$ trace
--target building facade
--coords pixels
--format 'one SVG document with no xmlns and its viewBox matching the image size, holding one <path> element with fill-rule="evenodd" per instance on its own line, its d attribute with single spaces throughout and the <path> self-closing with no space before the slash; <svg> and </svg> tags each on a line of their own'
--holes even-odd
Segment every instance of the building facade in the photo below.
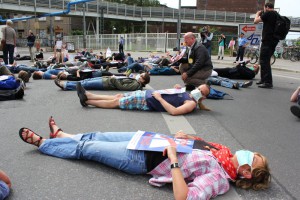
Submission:
<svg viewBox="0 0 300 200">
<path fill-rule="evenodd" d="M 267 0 L 220 0 L 197 0 L 197 9 L 204 10 L 212 10 L 223 11 L 240 12 L 251 13 L 255 13 L 259 10 L 263 10 L 264 5 L 266 1 Z M 275 0 L 270 0 L 267 2 L 275 3 Z"/>
</svg>

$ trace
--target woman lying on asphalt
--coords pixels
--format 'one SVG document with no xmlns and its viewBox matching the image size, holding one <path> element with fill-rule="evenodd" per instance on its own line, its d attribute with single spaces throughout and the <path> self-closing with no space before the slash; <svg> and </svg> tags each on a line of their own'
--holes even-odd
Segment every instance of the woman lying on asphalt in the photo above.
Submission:
<svg viewBox="0 0 300 200">
<path fill-rule="evenodd" d="M 271 178 L 267 160 L 265 157 L 258 153 L 245 150 L 239 150 L 233 155 L 228 147 L 215 143 L 208 143 L 197 137 L 188 135 L 180 131 L 176 133 L 175 138 L 188 139 L 196 140 L 191 153 L 177 153 L 175 142 L 171 138 L 170 145 L 162 152 L 157 152 L 126 149 L 128 144 L 136 132 L 96 132 L 73 135 L 64 132 L 58 128 L 52 117 L 49 118 L 50 135 L 50 139 L 45 139 L 28 128 L 21 128 L 19 132 L 20 138 L 25 142 L 36 146 L 41 153 L 56 157 L 67 159 L 92 160 L 130 174 L 148 174 L 153 176 L 148 182 L 152 185 L 160 187 L 168 183 L 173 183 L 173 193 L 176 200 L 187 199 L 195 199 L 193 200 L 208 199 L 226 193 L 230 187 L 230 181 L 233 181 L 239 188 L 258 190 L 268 188 Z"/>
<path fill-rule="evenodd" d="M 99 95 L 88 92 L 83 88 L 80 82 L 77 82 L 77 92 L 80 102 L 83 107 L 90 105 L 100 108 L 110 108 L 108 109 L 118 108 L 124 110 L 137 110 L 152 111 L 167 112 L 171 115 L 181 115 L 189 113 L 195 110 L 198 104 L 200 109 L 209 110 L 201 102 L 207 97 L 210 92 L 210 87 L 205 84 L 201 85 L 190 93 L 185 92 L 181 92 L 168 94 L 162 94 L 158 91 L 153 90 L 137 91 L 127 93 L 114 95 Z M 181 86 L 176 83 L 175 88 L 179 89 Z"/>
</svg>

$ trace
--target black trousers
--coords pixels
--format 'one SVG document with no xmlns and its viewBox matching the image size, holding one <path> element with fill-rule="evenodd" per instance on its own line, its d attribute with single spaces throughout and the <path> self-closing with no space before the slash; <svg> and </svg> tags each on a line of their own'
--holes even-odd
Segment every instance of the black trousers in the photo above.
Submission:
<svg viewBox="0 0 300 200">
<path fill-rule="evenodd" d="M 272 79 L 272 75 L 270 61 L 271 57 L 273 54 L 278 43 L 277 39 L 276 41 L 272 41 L 262 42 L 261 48 L 260 51 L 260 57 L 261 75 L 261 82 L 266 83 L 272 84 L 273 83 Z"/>
<path fill-rule="evenodd" d="M 236 59 L 237 62 L 240 58 L 240 61 L 244 61 L 243 60 L 244 55 L 245 47 L 241 46 L 239 46 Z"/>
<path fill-rule="evenodd" d="M 6 44 L 3 51 L 3 59 L 6 65 L 9 64 L 13 64 L 14 60 L 14 50 L 15 46 L 11 44 Z"/>
<path fill-rule="evenodd" d="M 123 44 L 119 44 L 119 53 L 121 54 L 122 53 L 123 54 L 124 53 L 123 48 Z"/>
</svg>

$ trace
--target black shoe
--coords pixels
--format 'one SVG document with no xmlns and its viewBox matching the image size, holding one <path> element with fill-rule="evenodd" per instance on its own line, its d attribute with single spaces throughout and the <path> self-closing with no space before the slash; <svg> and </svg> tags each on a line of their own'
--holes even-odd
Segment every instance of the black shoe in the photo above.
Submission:
<svg viewBox="0 0 300 200">
<path fill-rule="evenodd" d="M 262 82 L 261 80 L 255 83 L 258 85 L 260 85 L 264 83 L 265 82 Z"/>
<path fill-rule="evenodd" d="M 298 116 L 296 117 L 300 118 L 300 107 L 296 105 L 294 105 L 290 107 L 290 109 L 293 115 Z"/>
<path fill-rule="evenodd" d="M 269 83 L 265 83 L 258 85 L 259 88 L 263 88 L 272 89 L 273 87 L 273 85 Z"/>
<path fill-rule="evenodd" d="M 234 83 L 232 87 L 234 89 L 239 89 L 239 83 Z"/>
<path fill-rule="evenodd" d="M 54 81 L 57 86 L 63 90 L 65 89 L 61 86 L 60 81 L 57 77 Z"/>
<path fill-rule="evenodd" d="M 247 81 L 242 84 L 242 88 L 246 88 L 250 86 L 252 86 L 253 82 L 254 81 Z"/>
<path fill-rule="evenodd" d="M 195 86 L 191 85 L 185 85 L 187 91 L 191 91 L 195 89 Z"/>
<path fill-rule="evenodd" d="M 86 94 L 85 94 L 86 92 L 84 88 L 82 87 L 81 82 L 77 82 L 76 86 L 77 94 L 80 100 L 81 105 L 84 107 L 88 106 L 85 102 L 88 100 Z"/>
</svg>

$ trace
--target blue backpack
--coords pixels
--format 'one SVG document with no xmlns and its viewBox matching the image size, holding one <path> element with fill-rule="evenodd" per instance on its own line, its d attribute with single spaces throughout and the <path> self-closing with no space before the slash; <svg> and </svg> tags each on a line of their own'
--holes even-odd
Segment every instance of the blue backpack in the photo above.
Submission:
<svg viewBox="0 0 300 200">
<path fill-rule="evenodd" d="M 25 86 L 22 80 L 17 80 L 12 76 L 0 76 L 0 101 L 11 100 L 15 99 L 19 99 L 23 98 L 24 92 L 24 88 Z"/>
<path fill-rule="evenodd" d="M 20 81 L 17 81 L 14 76 L 10 76 L 4 75 L 5 76 L 0 76 L 0 90 L 9 90 L 18 88 L 20 85 Z"/>
</svg>

